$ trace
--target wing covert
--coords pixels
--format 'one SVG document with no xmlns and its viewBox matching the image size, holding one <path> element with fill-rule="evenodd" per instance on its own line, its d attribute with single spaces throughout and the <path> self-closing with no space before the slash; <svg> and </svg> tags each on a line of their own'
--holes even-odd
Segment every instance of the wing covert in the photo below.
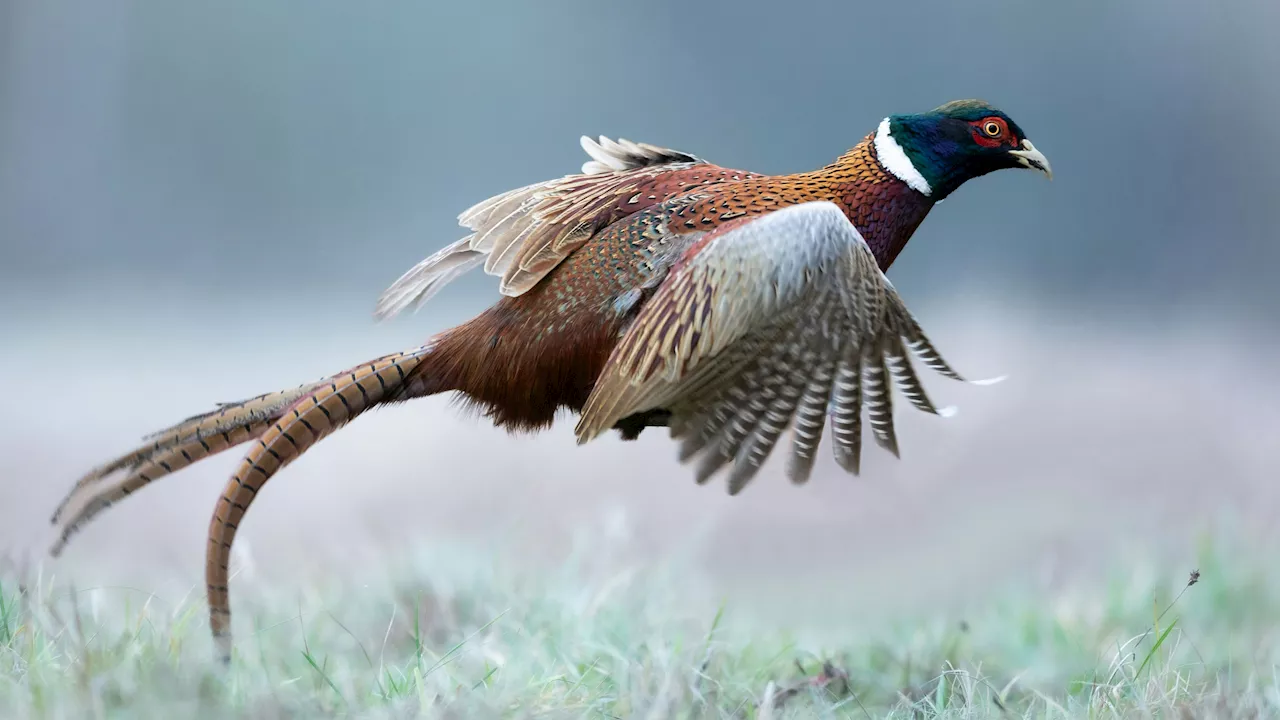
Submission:
<svg viewBox="0 0 1280 720">
<path fill-rule="evenodd" d="M 402 275 L 380 296 L 374 316 L 383 320 L 410 308 L 419 307 L 451 280 L 483 264 L 484 272 L 501 278 L 499 292 L 510 297 L 525 292 L 609 223 L 692 187 L 750 177 L 755 174 L 723 169 L 686 152 L 621 139 L 617 141 L 601 136 L 598 141 L 584 136 L 580 143 L 591 159 L 583 164 L 581 173 L 520 187 L 482 201 L 458 215 L 459 224 L 473 232 L 427 258 Z M 691 177 L 672 180 L 669 174 L 688 170 Z"/>
</svg>

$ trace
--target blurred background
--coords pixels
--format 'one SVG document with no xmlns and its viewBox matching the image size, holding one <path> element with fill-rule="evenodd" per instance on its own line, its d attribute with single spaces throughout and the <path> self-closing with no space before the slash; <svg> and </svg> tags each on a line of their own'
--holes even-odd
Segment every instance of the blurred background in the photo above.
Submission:
<svg viewBox="0 0 1280 720">
<path fill-rule="evenodd" d="M 1072 3 L 834 2 L 505 2 L 356 4 L 332 1 L 231 0 L 214 4 L 0 0 L 0 371 L 7 380 L 0 444 L 0 551 L 39 558 L 51 539 L 46 517 L 78 475 L 154 430 L 222 402 L 300 383 L 419 341 L 495 301 L 496 279 L 477 273 L 455 282 L 417 315 L 375 325 L 370 314 L 379 291 L 421 258 L 462 235 L 455 214 L 480 199 L 580 167 L 579 134 L 618 136 L 678 148 L 731 167 L 782 174 L 827 164 L 892 113 L 924 111 L 953 98 L 981 97 L 1008 111 L 1052 161 L 1056 179 L 1004 172 L 968 184 L 932 213 L 889 274 L 950 361 L 972 377 L 1009 374 L 1006 383 L 978 389 L 926 378 L 936 400 L 961 406 L 953 420 L 902 414 L 900 462 L 870 446 L 861 479 L 840 474 L 826 451 L 809 487 L 789 487 L 777 458 L 741 497 L 727 498 L 722 482 L 697 488 L 663 432 L 575 447 L 569 421 L 538 437 L 509 437 L 437 397 L 371 414 L 329 439 L 284 471 L 261 496 L 238 539 L 257 574 L 283 584 L 306 572 L 337 576 L 389 547 L 420 540 L 470 548 L 497 563 L 561 564 L 583 532 L 604 533 L 633 560 L 688 557 L 702 577 L 735 600 L 864 608 L 937 604 L 1000 584 L 1061 584 L 1129 552 L 1154 553 L 1181 571 L 1200 533 L 1225 527 L 1265 543 L 1279 515 L 1280 384 L 1275 375 L 1280 166 L 1278 4 L 1264 0 L 1087 0 Z M 102 516 L 46 571 L 109 584 L 200 581 L 208 516 L 238 451 L 179 473 Z"/>
</svg>

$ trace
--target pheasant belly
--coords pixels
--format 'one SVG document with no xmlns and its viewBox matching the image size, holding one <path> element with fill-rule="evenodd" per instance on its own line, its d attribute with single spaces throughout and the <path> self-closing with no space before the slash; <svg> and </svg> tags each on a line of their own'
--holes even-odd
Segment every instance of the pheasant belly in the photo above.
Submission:
<svg viewBox="0 0 1280 720">
<path fill-rule="evenodd" d="M 701 233 L 670 233 L 661 208 L 627 217 L 604 229 L 530 290 L 518 296 L 503 298 L 472 320 L 444 333 L 437 342 L 433 364 L 437 391 L 455 390 L 499 426 L 514 431 L 533 431 L 549 427 L 560 409 L 580 412 L 617 341 L 641 305 L 657 287 L 677 258 Z M 618 423 L 624 439 L 633 439 L 643 427 L 666 424 L 664 412 L 654 411 Z"/>
</svg>

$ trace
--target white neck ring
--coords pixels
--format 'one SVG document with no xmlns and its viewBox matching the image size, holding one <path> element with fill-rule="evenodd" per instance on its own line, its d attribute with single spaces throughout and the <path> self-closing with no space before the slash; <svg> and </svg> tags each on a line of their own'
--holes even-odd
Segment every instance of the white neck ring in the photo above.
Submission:
<svg viewBox="0 0 1280 720">
<path fill-rule="evenodd" d="M 931 196 L 932 188 L 924 177 L 914 165 L 891 133 L 890 128 L 890 120 L 886 117 L 879 125 L 874 140 L 874 146 L 878 160 L 887 171 L 923 195 Z"/>
</svg>

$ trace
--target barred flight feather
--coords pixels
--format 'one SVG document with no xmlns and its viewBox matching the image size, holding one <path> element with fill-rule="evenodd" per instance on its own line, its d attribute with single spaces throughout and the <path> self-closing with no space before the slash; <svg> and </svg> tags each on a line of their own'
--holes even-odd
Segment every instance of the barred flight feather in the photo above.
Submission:
<svg viewBox="0 0 1280 720">
<path fill-rule="evenodd" d="M 888 372 L 886 368 L 882 342 L 867 346 L 873 348 L 864 361 L 863 395 L 868 411 L 868 420 L 877 444 L 897 457 L 899 453 L 893 419 L 893 402 L 890 384 L 887 380 Z"/>
<path fill-rule="evenodd" d="M 796 485 L 804 484 L 809 480 L 825 425 L 835 367 L 835 359 L 829 352 L 827 357 L 822 358 L 813 368 L 808 382 L 797 406 L 792 428 L 792 451 L 788 461 L 786 476 Z"/>
<path fill-rule="evenodd" d="M 860 471 L 862 423 L 862 352 L 853 342 L 846 342 L 836 372 L 832 387 L 831 406 L 832 437 L 835 459 L 842 468 L 853 475 L 858 475 Z"/>
</svg>

